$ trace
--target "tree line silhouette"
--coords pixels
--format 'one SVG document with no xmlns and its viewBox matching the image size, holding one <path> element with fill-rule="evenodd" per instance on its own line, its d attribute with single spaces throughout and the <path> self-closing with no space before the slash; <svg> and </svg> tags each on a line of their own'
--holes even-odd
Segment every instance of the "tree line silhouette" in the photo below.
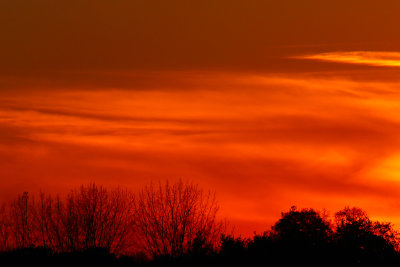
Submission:
<svg viewBox="0 0 400 267">
<path fill-rule="evenodd" d="M 110 189 L 94 184 L 84 185 L 71 191 L 66 197 L 54 196 L 42 193 L 35 199 L 26 192 L 18 196 L 12 201 L 2 204 L 0 211 L 0 264 L 9 264 L 13 266 L 39 264 L 43 266 L 218 266 L 244 266 L 300 264 L 306 264 L 310 266 L 331 265 L 360 265 L 383 264 L 390 265 L 400 263 L 399 236 L 391 223 L 372 221 L 362 209 L 347 207 L 336 213 L 332 221 L 325 212 L 320 212 L 313 209 L 299 209 L 292 207 L 268 230 L 261 234 L 256 234 L 251 238 L 243 238 L 228 234 L 227 224 L 217 218 L 218 207 L 214 193 L 202 191 L 196 184 L 179 181 L 172 184 L 168 182 L 148 185 L 135 194 L 125 189 L 118 188 Z"/>
</svg>

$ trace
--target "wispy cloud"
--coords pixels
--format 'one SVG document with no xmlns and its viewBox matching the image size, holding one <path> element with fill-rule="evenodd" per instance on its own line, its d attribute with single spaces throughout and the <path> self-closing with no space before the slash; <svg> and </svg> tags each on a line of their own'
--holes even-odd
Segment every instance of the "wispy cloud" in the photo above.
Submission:
<svg viewBox="0 0 400 267">
<path fill-rule="evenodd" d="M 321 53 L 308 55 L 298 56 L 294 58 L 317 60 L 341 63 L 357 64 L 373 66 L 398 67 L 400 67 L 400 52 L 390 52 L 368 51 L 353 51 L 349 52 L 335 52 Z"/>
<path fill-rule="evenodd" d="M 383 207 L 388 207 L 400 197 L 400 181 L 395 180 L 399 169 L 395 167 L 400 151 L 400 121 L 397 115 L 400 111 L 400 85 L 394 81 L 366 80 L 359 81 L 336 77 L 312 77 L 308 75 L 287 76 L 244 74 L 188 74 L 183 72 L 158 77 L 161 81 L 150 85 L 151 90 L 123 89 L 100 89 L 60 88 L 56 90 L 11 90 L 0 93 L 0 197 L 19 190 L 33 191 L 38 188 L 61 191 L 84 182 L 95 181 L 106 185 L 116 183 L 137 188 L 151 179 L 164 179 L 189 178 L 207 188 L 216 188 L 220 200 L 221 213 L 238 221 L 249 220 L 263 221 L 274 216 L 291 205 L 325 208 L 335 211 L 349 204 L 371 207 L 367 210 L 373 215 Z M 388 210 L 387 214 L 396 213 L 398 209 Z M 381 203 L 376 209 L 371 208 L 374 203 Z M 265 230 L 265 225 L 255 230 Z"/>
</svg>

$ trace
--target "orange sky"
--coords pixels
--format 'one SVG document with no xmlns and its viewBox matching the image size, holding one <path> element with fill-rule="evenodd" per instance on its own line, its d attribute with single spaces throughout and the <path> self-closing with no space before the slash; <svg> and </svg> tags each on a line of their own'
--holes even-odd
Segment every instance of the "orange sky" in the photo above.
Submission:
<svg viewBox="0 0 400 267">
<path fill-rule="evenodd" d="M 188 179 L 217 192 L 222 214 L 234 225 L 237 233 L 247 235 L 265 230 L 290 206 L 325 208 L 332 213 L 348 205 L 361 206 L 372 218 L 391 221 L 400 226 L 400 75 L 400 7 L 400 1 L 278 1 L 163 1 L 99 0 L 95 1 L 5 0 L 0 3 L 0 80 L 0 194 L 4 200 L 22 191 L 36 192 L 40 189 L 62 193 L 74 186 L 93 181 L 107 185 L 119 184 L 136 190 L 151 180 Z"/>
</svg>

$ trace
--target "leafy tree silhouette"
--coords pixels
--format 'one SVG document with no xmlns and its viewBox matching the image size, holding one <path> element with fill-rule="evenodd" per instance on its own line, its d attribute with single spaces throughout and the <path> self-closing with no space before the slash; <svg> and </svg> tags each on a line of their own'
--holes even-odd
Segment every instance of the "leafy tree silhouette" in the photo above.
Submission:
<svg viewBox="0 0 400 267">
<path fill-rule="evenodd" d="M 346 207 L 335 214 L 336 230 L 336 238 L 338 253 L 343 263 L 344 262 L 363 264 L 367 264 L 389 262 L 394 262 L 398 256 L 396 252 L 398 245 L 398 235 L 396 231 L 394 231 L 390 223 L 386 223 L 374 222 L 370 220 L 365 211 L 356 207 Z"/>
<path fill-rule="evenodd" d="M 248 245 L 249 241 L 248 239 L 244 239 L 240 237 L 235 237 L 231 235 L 222 235 L 221 238 L 220 258 L 221 262 L 220 265 L 235 266 L 243 266 L 247 265 L 249 260 L 248 257 Z"/>
<path fill-rule="evenodd" d="M 282 217 L 272 228 L 272 233 L 278 241 L 286 241 L 290 240 L 291 243 L 312 246 L 318 246 L 327 242 L 332 232 L 329 222 L 325 218 L 321 217 L 320 213 L 312 209 L 305 209 L 298 211 L 296 207 L 293 206 L 288 213 L 282 213 Z"/>
<path fill-rule="evenodd" d="M 272 228 L 270 235 L 277 250 L 277 255 L 280 255 L 280 260 L 286 263 L 301 262 L 309 264 L 320 262 L 322 259 L 328 257 L 332 231 L 331 226 L 325 215 L 322 215 L 313 209 L 306 209 L 298 210 L 294 206 L 287 212 L 282 213 L 282 217 Z M 284 257 L 285 253 L 291 255 L 290 257 Z"/>
<path fill-rule="evenodd" d="M 240 237 L 236 238 L 230 235 L 222 235 L 221 238 L 221 246 L 220 253 L 221 255 L 225 255 L 229 257 L 239 257 L 245 254 L 246 248 L 247 240 Z"/>
</svg>

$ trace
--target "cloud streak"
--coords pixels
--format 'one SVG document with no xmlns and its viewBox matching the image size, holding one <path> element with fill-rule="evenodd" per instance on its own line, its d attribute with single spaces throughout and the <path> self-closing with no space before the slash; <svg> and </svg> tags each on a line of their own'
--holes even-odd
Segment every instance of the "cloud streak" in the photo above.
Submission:
<svg viewBox="0 0 400 267">
<path fill-rule="evenodd" d="M 400 67 L 400 52 L 389 52 L 367 51 L 352 51 L 348 52 L 331 52 L 315 54 L 300 56 L 294 58 L 315 60 L 332 62 L 341 63 L 355 64 L 372 66 L 389 67 Z"/>
</svg>

